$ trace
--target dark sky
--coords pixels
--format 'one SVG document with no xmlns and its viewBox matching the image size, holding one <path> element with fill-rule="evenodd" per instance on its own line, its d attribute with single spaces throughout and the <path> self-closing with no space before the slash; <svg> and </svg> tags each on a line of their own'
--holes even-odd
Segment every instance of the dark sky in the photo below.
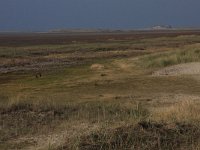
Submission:
<svg viewBox="0 0 200 150">
<path fill-rule="evenodd" d="M 200 27 L 200 0 L 0 0 L 0 31 L 12 30 L 15 31 L 45 31 L 50 29 L 67 28 L 99 28 L 122 29 L 133 29 L 149 27 L 156 25 L 171 25 L 175 27 Z"/>
</svg>

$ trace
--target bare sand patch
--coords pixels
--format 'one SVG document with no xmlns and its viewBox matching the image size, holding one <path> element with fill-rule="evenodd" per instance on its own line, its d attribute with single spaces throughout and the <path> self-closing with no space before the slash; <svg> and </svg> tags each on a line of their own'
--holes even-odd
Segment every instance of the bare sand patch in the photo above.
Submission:
<svg viewBox="0 0 200 150">
<path fill-rule="evenodd" d="M 104 65 L 100 64 L 92 64 L 90 67 L 91 70 L 100 70 L 104 69 Z"/>
<path fill-rule="evenodd" d="M 153 72 L 153 74 L 151 75 L 156 76 L 169 76 L 184 75 L 191 75 L 200 74 L 200 62 L 191 62 L 193 63 L 188 63 L 176 65 L 164 68 L 160 70 Z"/>
</svg>

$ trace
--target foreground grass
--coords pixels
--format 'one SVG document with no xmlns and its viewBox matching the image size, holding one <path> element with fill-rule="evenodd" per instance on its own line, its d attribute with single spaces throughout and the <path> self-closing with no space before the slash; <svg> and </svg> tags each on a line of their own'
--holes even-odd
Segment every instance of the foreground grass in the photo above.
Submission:
<svg viewBox="0 0 200 150">
<path fill-rule="evenodd" d="M 1 118 L 3 122 L 1 122 L 2 128 L 1 133 L 1 142 L 0 147 L 7 149 L 13 149 L 17 147 L 20 149 L 30 145 L 35 145 L 30 141 L 25 143 L 23 141 L 16 143 L 9 143 L 10 140 L 30 135 L 33 137 L 39 134 L 46 134 L 53 131 L 55 132 L 57 127 L 64 122 L 73 122 L 77 120 L 80 125 L 80 129 L 82 123 L 86 122 L 90 124 L 90 127 L 97 126 L 95 130 L 89 130 L 84 134 L 77 134 L 71 138 L 66 140 L 60 145 L 54 145 L 50 143 L 49 148 L 52 149 L 64 150 L 71 149 L 97 149 L 105 149 L 109 150 L 120 149 L 172 149 L 198 149 L 198 146 L 200 138 L 200 132 L 199 125 L 200 113 L 199 102 L 191 101 L 182 101 L 173 106 L 151 112 L 139 103 L 129 104 L 128 107 L 122 103 L 115 104 L 111 103 L 111 104 L 99 102 L 76 104 L 69 104 L 65 106 L 52 106 L 23 104 L 13 105 L 0 111 Z M 68 127 L 67 130 L 70 131 L 72 127 Z M 63 132 L 63 127 L 59 129 Z"/>
<path fill-rule="evenodd" d="M 110 124 L 114 122 L 118 122 L 132 120 L 140 120 L 148 117 L 148 111 L 140 106 L 140 104 L 135 105 L 131 108 L 127 108 L 119 104 L 114 104 L 98 103 L 97 102 L 93 103 L 71 104 L 64 106 L 63 105 L 55 107 L 55 105 L 50 106 L 40 105 L 32 105 L 24 103 L 9 106 L 0 111 L 1 121 L 1 125 L 0 140 L 1 142 L 0 147 L 5 147 L 5 149 L 13 148 L 18 145 L 12 145 L 8 145 L 9 141 L 14 138 L 18 138 L 22 136 L 42 134 L 48 133 L 48 131 L 53 130 L 57 126 L 64 121 L 72 122 L 79 119 L 80 122 L 87 122 L 93 124 L 100 124 L 105 123 Z M 23 148 L 22 142 L 17 146 L 22 146 Z"/>
</svg>

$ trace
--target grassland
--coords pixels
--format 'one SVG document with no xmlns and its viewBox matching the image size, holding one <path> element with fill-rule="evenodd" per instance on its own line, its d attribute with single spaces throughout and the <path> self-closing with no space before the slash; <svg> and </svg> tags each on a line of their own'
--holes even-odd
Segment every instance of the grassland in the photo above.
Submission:
<svg viewBox="0 0 200 150">
<path fill-rule="evenodd" d="M 62 43 L 51 42 L 51 38 L 46 41 L 36 43 L 32 36 L 25 44 L 23 40 L 13 42 L 10 38 L 0 37 L 5 41 L 0 44 L 0 149 L 6 150 L 15 149 L 35 149 L 48 150 L 53 149 L 57 150 L 72 149 L 90 150 L 97 149 L 140 149 L 144 150 L 165 149 L 187 149 L 196 150 L 200 149 L 200 75 L 161 76 L 152 76 L 153 72 L 168 66 L 191 62 L 200 62 L 200 36 L 192 33 L 179 32 L 173 35 L 163 34 L 144 34 L 134 37 L 134 35 L 104 35 L 98 40 L 97 35 L 95 40 L 89 36 L 78 38 L 73 37 L 71 42 L 56 36 Z M 38 38 L 44 39 L 40 35 Z"/>
</svg>

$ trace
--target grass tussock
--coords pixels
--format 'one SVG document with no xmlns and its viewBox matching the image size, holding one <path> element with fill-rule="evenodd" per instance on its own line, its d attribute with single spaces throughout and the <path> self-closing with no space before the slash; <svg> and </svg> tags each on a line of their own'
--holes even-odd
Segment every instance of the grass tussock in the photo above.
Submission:
<svg viewBox="0 0 200 150">
<path fill-rule="evenodd" d="M 199 62 L 200 60 L 200 50 L 199 48 L 195 48 L 193 49 L 181 50 L 170 52 L 161 53 L 149 55 L 145 56 L 140 58 L 138 64 L 139 62 L 139 65 L 145 68 L 157 68 L 166 67 L 172 65 L 180 64 L 182 63 L 195 62 Z"/>
</svg>

